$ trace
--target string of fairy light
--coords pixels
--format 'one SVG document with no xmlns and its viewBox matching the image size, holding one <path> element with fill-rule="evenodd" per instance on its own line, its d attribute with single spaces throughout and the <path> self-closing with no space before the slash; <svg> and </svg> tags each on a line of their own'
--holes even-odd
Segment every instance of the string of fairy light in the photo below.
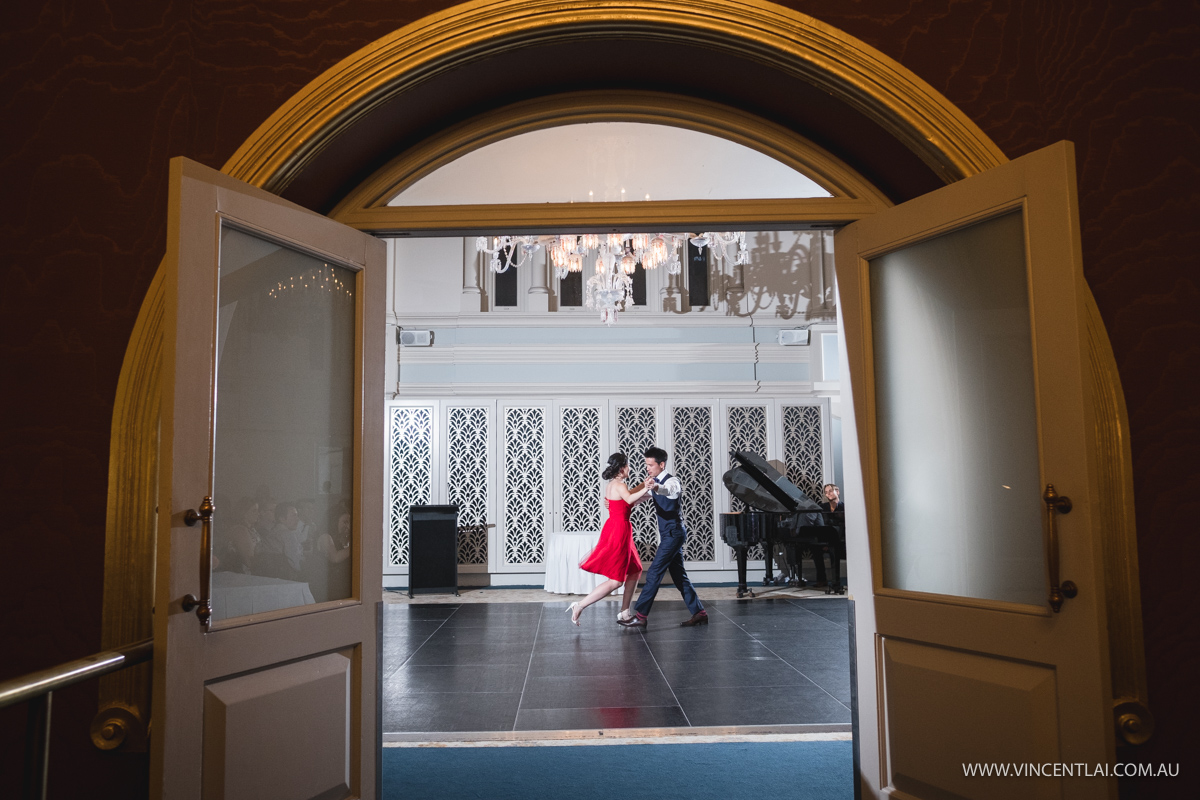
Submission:
<svg viewBox="0 0 1200 800">
<path fill-rule="evenodd" d="M 316 289 L 329 292 L 335 296 L 352 296 L 353 292 L 349 285 L 339 277 L 335 268 L 326 263 L 320 267 L 292 276 L 285 280 L 277 282 L 277 286 L 267 291 L 270 298 L 278 299 L 288 292 L 299 290 Z"/>
</svg>

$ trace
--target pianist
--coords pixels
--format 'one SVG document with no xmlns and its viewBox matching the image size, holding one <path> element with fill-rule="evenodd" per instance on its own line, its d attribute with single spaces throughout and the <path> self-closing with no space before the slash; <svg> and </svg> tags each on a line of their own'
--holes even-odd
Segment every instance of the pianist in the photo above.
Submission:
<svg viewBox="0 0 1200 800">
<path fill-rule="evenodd" d="M 840 490 L 837 485 L 831 483 L 823 485 L 824 500 L 819 504 L 823 512 L 844 512 L 844 505 L 840 500 Z M 825 565 L 825 548 L 813 547 L 813 554 L 816 571 L 816 587 L 823 588 L 828 586 L 828 582 Z M 837 554 L 831 551 L 831 558 L 838 558 Z"/>
<path fill-rule="evenodd" d="M 840 500 L 840 490 L 837 485 L 830 483 L 823 486 L 823 493 L 826 499 L 821 503 L 822 507 L 822 511 L 837 512 L 844 512 L 844 505 Z"/>
</svg>

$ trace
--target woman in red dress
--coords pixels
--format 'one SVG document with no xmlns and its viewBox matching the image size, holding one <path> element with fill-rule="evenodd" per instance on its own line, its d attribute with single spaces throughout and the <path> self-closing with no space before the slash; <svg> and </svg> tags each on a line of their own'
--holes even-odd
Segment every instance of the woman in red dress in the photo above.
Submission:
<svg viewBox="0 0 1200 800">
<path fill-rule="evenodd" d="M 625 482 L 629 474 L 628 460 L 623 453 L 615 453 L 610 458 L 602 476 L 608 482 L 603 493 L 609 508 L 609 517 L 602 529 L 598 543 L 590 555 L 580 563 L 581 569 L 608 578 L 582 601 L 571 604 L 568 608 L 573 623 L 578 625 L 579 616 L 586 607 L 607 596 L 623 583 L 624 587 L 621 615 L 628 616 L 628 611 L 642 567 L 633 539 L 629 515 L 630 507 L 645 497 L 651 483 L 650 479 L 630 489 Z"/>
</svg>

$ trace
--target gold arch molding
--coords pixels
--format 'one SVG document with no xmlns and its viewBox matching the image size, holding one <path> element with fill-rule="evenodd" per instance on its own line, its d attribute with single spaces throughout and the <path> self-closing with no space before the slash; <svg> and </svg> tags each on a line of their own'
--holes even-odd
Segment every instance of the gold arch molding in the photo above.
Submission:
<svg viewBox="0 0 1200 800">
<path fill-rule="evenodd" d="M 531 44 L 561 43 L 604 35 L 655 41 L 678 41 L 759 61 L 777 72 L 806 81 L 863 113 L 907 146 L 947 183 L 955 181 L 1008 161 L 984 132 L 931 86 L 898 63 L 860 41 L 810 17 L 772 3 L 734 0 L 478 0 L 427 16 L 358 51 L 322 74 L 277 110 L 224 165 L 223 172 L 251 184 L 280 194 L 318 153 L 334 144 L 340 133 L 388 101 L 443 72 Z"/>
<path fill-rule="evenodd" d="M 520 229 L 524 221 L 537 219 L 540 230 L 560 224 L 576 230 L 601 229 L 613 225 L 661 227 L 713 220 L 748 227 L 815 222 L 844 222 L 872 213 L 892 204 L 878 189 L 838 158 L 789 129 L 734 108 L 704 100 L 657 92 L 635 91 L 614 92 L 602 91 L 558 94 L 514 104 L 457 125 L 399 155 L 341 200 L 329 216 L 353 227 L 377 232 L 452 229 Z M 665 125 L 716 136 L 756 150 L 813 179 L 833 196 L 829 198 L 720 201 L 664 201 L 625 203 L 472 205 L 388 207 L 387 202 L 413 183 L 470 152 L 507 138 L 560 125 L 617 121 Z"/>
<path fill-rule="evenodd" d="M 324 148 L 335 146 L 341 131 L 398 95 L 443 71 L 535 42 L 567 41 L 603 34 L 689 42 L 736 53 L 813 84 L 866 115 L 914 152 L 945 182 L 957 181 L 1008 161 L 996 145 L 943 96 L 904 67 L 852 37 L 807 16 L 770 3 L 733 0 L 478 0 L 428 16 L 351 55 L 305 87 L 267 119 L 223 166 L 225 174 L 280 194 Z M 516 105 L 444 131 L 394 160 L 338 205 L 339 216 L 378 212 L 389 191 L 405 185 L 469 150 L 520 132 L 574 121 L 639 120 L 687 127 L 738 141 L 806 172 L 834 194 L 811 219 L 850 220 L 888 204 L 885 197 L 848 167 L 793 133 L 732 109 L 635 93 L 619 95 L 560 96 Z M 159 267 L 131 335 L 115 398 L 111 439 L 102 641 L 118 645 L 150 629 L 154 566 L 154 480 L 157 475 L 159 406 L 158 367 L 165 325 L 163 266 Z M 1135 534 L 1130 500 L 1107 509 L 1106 553 L 1122 567 L 1109 573 L 1109 619 L 1122 622 L 1110 637 L 1118 708 L 1144 708 L 1145 672 L 1140 633 Z M 1091 316 L 1093 378 L 1112 402 L 1096 411 L 1105 425 L 1097 432 L 1116 472 L 1103 476 L 1112 498 L 1132 498 L 1127 419 L 1111 349 L 1089 291 L 1084 298 Z M 145 746 L 149 673 L 144 671 L 129 683 L 104 682 L 96 730 L 118 721 L 126 730 L 122 748 Z M 638 203 L 639 211 L 660 215 L 654 225 L 696 211 L 661 203 Z M 593 218 L 607 204 L 574 204 Z M 508 207 L 513 222 L 529 219 L 528 209 Z M 346 219 L 367 228 L 370 219 Z"/>
<path fill-rule="evenodd" d="M 362 49 L 325 71 L 275 111 L 225 163 L 223 173 L 279 194 L 326 148 L 335 147 L 342 132 L 389 101 L 441 73 L 530 44 L 564 42 L 600 35 L 633 37 L 648 41 L 681 41 L 754 59 L 780 73 L 805 80 L 866 115 L 917 154 L 946 183 L 965 178 L 1008 161 L 998 147 L 946 98 L 904 67 L 851 36 L 800 13 L 770 3 L 751 0 L 477 0 L 427 16 Z M 654 110 L 645 107 L 652 97 L 631 93 L 623 96 L 559 97 L 514 106 L 444 132 L 393 161 L 339 205 L 339 215 L 360 214 L 346 222 L 372 228 L 361 214 L 375 212 L 390 188 L 401 187 L 471 149 L 527 130 L 589 119 L 658 121 L 730 138 L 798 168 L 830 189 L 835 198 L 822 198 L 824 219 L 849 221 L 885 204 L 887 199 L 853 172 L 802 138 L 738 111 L 676 98 Z M 157 366 L 164 335 L 164 269 L 162 265 L 145 298 L 127 348 L 115 398 L 110 453 L 102 641 L 118 645 L 150 629 L 155 559 L 153 508 L 145 502 L 157 472 L 159 403 Z M 94 730 L 118 721 L 129 729 L 120 747 L 139 749 L 147 734 L 149 673 L 144 671 L 129 683 L 104 682 Z M 639 203 L 640 210 L 664 215 L 663 224 L 674 214 L 697 212 L 660 203 Z M 595 218 L 605 204 L 575 204 Z M 529 216 L 526 209 L 502 207 L 518 221 Z M 714 114 L 707 122 L 696 118 L 705 110 Z"/>
</svg>

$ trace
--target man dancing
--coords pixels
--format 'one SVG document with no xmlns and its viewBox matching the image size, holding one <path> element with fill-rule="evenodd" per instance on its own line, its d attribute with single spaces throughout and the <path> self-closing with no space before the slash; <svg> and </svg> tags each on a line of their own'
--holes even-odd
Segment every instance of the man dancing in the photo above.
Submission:
<svg viewBox="0 0 1200 800">
<path fill-rule="evenodd" d="M 685 571 L 682 552 L 687 534 L 682 515 L 682 488 L 678 478 L 664 471 L 668 455 L 664 449 L 652 447 L 645 452 L 645 462 L 648 475 L 653 481 L 650 487 L 656 510 L 660 535 L 660 542 L 652 563 L 646 573 L 646 583 L 634 607 L 635 615 L 629 620 L 618 619 L 618 623 L 627 628 L 646 629 L 647 618 L 665 573 L 669 572 L 692 616 L 680 624 L 685 627 L 708 624 L 708 617 Z"/>
</svg>

